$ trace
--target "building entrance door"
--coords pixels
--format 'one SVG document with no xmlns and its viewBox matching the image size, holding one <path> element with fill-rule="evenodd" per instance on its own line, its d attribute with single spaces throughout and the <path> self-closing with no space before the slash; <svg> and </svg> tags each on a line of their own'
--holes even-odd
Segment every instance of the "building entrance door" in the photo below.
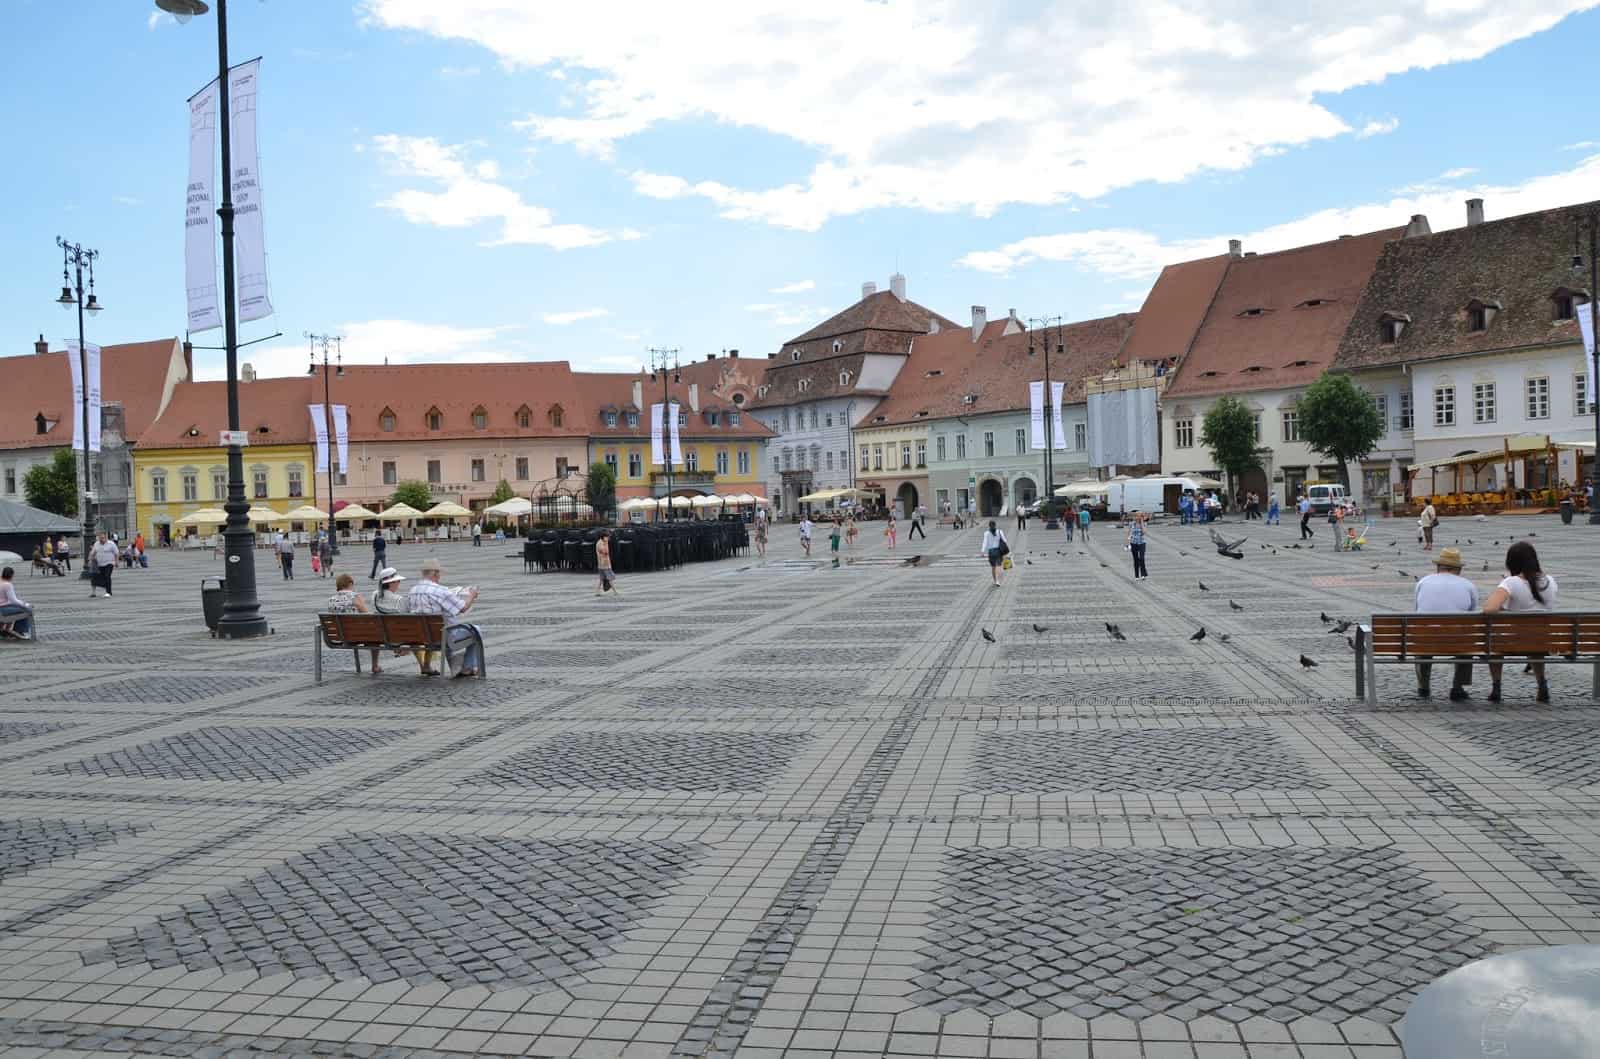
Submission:
<svg viewBox="0 0 1600 1059">
<path fill-rule="evenodd" d="M 993 479 L 988 479 L 979 484 L 979 506 L 980 514 L 984 517 L 993 517 L 999 514 L 1003 503 L 1003 490 L 1000 482 Z"/>
</svg>

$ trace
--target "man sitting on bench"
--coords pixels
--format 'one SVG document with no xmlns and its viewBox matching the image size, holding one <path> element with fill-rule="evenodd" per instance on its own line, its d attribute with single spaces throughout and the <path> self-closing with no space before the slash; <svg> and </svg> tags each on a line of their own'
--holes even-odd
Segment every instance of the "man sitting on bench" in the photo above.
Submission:
<svg viewBox="0 0 1600 1059">
<path fill-rule="evenodd" d="M 1479 594 L 1475 584 L 1460 575 L 1463 563 L 1460 551 L 1453 546 L 1440 551 L 1435 560 L 1436 572 L 1419 579 L 1415 589 L 1416 609 L 1417 613 L 1470 613 L 1479 610 Z M 1466 688 L 1472 681 L 1472 664 L 1457 662 L 1449 699 L 1460 702 L 1469 698 Z M 1418 695 L 1425 698 L 1430 696 L 1431 663 L 1417 663 Z"/>
<path fill-rule="evenodd" d="M 455 677 L 475 677 L 481 664 L 479 641 L 459 618 L 471 608 L 478 597 L 477 588 L 451 589 L 440 584 L 441 567 L 436 559 L 428 558 L 420 565 L 420 578 L 408 595 L 411 614 L 441 614 L 445 616 L 444 647 L 444 662 Z M 460 664 L 457 666 L 457 651 L 461 651 Z M 429 668 L 424 673 L 437 673 Z"/>
</svg>

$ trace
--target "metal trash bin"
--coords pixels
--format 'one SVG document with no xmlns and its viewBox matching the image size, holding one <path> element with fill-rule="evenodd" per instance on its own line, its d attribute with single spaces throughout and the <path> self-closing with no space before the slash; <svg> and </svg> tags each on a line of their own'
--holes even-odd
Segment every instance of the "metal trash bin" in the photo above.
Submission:
<svg viewBox="0 0 1600 1059">
<path fill-rule="evenodd" d="M 1568 525 L 1572 524 L 1574 516 L 1574 504 L 1571 498 L 1565 498 L 1560 501 L 1559 510 L 1562 523 Z"/>
<path fill-rule="evenodd" d="M 210 631 L 215 634 L 222 614 L 227 592 L 225 579 L 220 577 L 202 578 L 202 602 L 205 624 Z"/>
</svg>

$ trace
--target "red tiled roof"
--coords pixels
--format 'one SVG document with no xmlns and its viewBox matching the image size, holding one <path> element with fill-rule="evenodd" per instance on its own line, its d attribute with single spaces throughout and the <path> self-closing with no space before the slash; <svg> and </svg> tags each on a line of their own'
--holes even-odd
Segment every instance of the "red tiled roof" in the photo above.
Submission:
<svg viewBox="0 0 1600 1059">
<path fill-rule="evenodd" d="M 903 300 L 890 291 L 879 291 L 864 298 L 786 343 L 785 347 L 862 331 L 894 331 L 916 334 L 927 333 L 931 319 L 938 319 L 943 329 L 960 326 L 913 301 Z"/>
<path fill-rule="evenodd" d="M 1393 228 L 1293 249 L 1232 260 L 1187 356 L 1182 361 L 1165 394 L 1170 398 L 1297 387 L 1310 383 L 1332 364 L 1343 335 L 1386 242 L 1400 237 L 1404 228 Z"/>
<path fill-rule="evenodd" d="M 346 366 L 346 376 L 331 379 L 332 402 L 349 406 L 350 439 L 361 441 L 480 438 L 586 437 L 590 417 L 567 361 L 522 361 L 506 362 Z M 427 414 L 436 408 L 441 414 L 441 429 L 428 430 Z M 321 403 L 323 391 L 320 374 L 313 378 L 312 400 Z M 383 431 L 380 423 L 386 410 L 394 414 L 395 430 Z M 481 408 L 488 420 L 484 429 L 474 428 L 472 414 Z M 530 414 L 529 426 L 521 427 L 518 414 L 525 406 Z M 560 409 L 560 425 L 555 425 L 555 410 Z"/>
<path fill-rule="evenodd" d="M 1051 380 L 1065 382 L 1064 402 L 1083 400 L 1085 379 L 1100 374 L 1120 359 L 1137 314 L 1130 313 L 1067 324 L 1063 330 L 1031 333 L 1020 329 L 1006 335 L 1009 318 L 988 322 L 976 343 L 968 327 L 916 338 L 909 357 L 886 398 L 861 425 L 867 427 L 962 415 L 972 415 L 1029 408 L 1029 382 L 1043 380 L 1043 344 L 1047 338 L 1066 347 L 1061 354 L 1051 350 Z"/>
<path fill-rule="evenodd" d="M 308 406 L 312 393 L 312 380 L 308 377 L 258 379 L 240 384 L 240 426 L 249 433 L 253 445 L 305 444 L 311 440 Z M 225 381 L 178 383 L 165 410 L 140 440 L 141 449 L 217 447 L 221 430 L 227 429 L 227 394 Z M 321 396 L 320 378 L 316 387 L 317 399 Z"/>
<path fill-rule="evenodd" d="M 75 412 L 72 402 L 71 371 L 65 351 L 0 358 L 0 449 L 70 446 Z M 125 437 L 130 443 L 140 441 L 158 413 L 174 359 L 181 361 L 181 346 L 177 338 L 102 346 L 102 398 L 105 403 L 123 404 Z M 36 416 L 42 413 L 56 424 L 43 435 L 36 434 Z"/>
<path fill-rule="evenodd" d="M 660 377 L 652 380 L 649 374 L 595 373 L 576 372 L 573 376 L 589 426 L 589 437 L 648 440 L 649 436 L 649 405 L 663 401 L 663 384 Z M 744 409 L 717 395 L 712 388 L 717 376 L 713 371 L 723 362 L 701 362 L 683 365 L 679 372 L 681 382 L 667 381 L 668 400 L 677 400 L 686 411 L 690 409 L 689 390 L 691 384 L 697 385 L 700 414 L 690 412 L 686 426 L 680 430 L 682 436 L 705 440 L 720 438 L 745 439 L 763 439 L 774 436 L 772 431 Z M 603 415 L 607 409 L 618 412 L 616 426 L 607 426 Z M 638 426 L 628 427 L 625 412 L 639 411 Z M 710 426 L 706 413 L 713 410 L 720 413 L 718 426 Z M 739 425 L 730 425 L 727 413 L 741 411 Z M 634 404 L 633 385 L 640 382 L 640 408 Z"/>
<path fill-rule="evenodd" d="M 1227 254 L 1165 266 L 1147 295 L 1124 349 L 1127 362 L 1164 360 L 1185 355 L 1189 349 L 1232 259 Z"/>
</svg>

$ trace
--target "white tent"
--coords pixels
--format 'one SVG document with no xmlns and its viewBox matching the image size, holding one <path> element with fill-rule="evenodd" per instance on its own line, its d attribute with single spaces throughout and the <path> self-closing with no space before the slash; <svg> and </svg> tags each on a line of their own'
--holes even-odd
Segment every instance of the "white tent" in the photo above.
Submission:
<svg viewBox="0 0 1600 1059">
<path fill-rule="evenodd" d="M 525 516 L 532 513 L 534 506 L 530 500 L 520 497 L 513 497 L 505 501 L 485 509 L 484 514 L 513 518 Z"/>
</svg>

